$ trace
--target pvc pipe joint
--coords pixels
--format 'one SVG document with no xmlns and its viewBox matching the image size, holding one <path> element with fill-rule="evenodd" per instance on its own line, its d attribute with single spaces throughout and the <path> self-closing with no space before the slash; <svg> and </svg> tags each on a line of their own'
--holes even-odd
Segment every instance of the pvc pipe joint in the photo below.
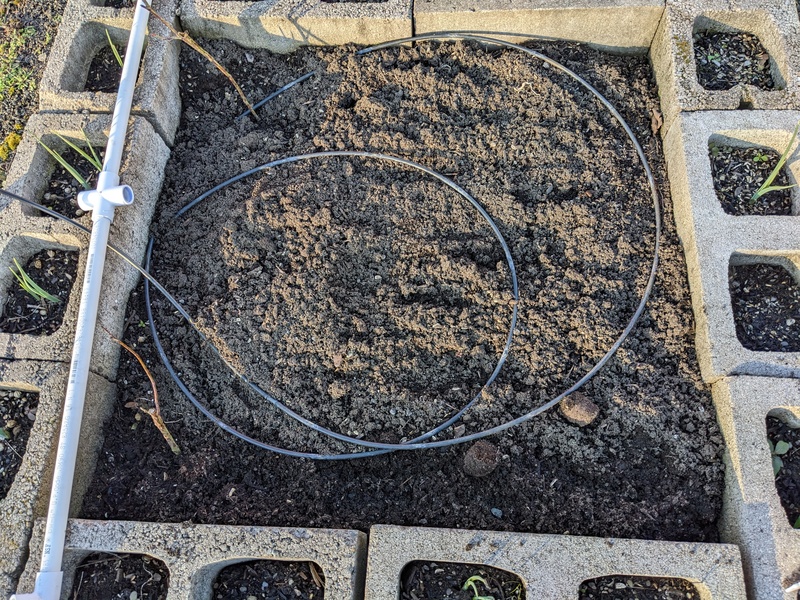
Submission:
<svg viewBox="0 0 800 600">
<path fill-rule="evenodd" d="M 101 218 L 106 218 L 113 220 L 114 209 L 119 206 L 127 206 L 132 204 L 134 200 L 134 193 L 131 187 L 127 185 L 118 185 L 107 189 L 83 191 L 78 194 L 78 204 L 81 209 L 87 212 L 92 211 L 92 220 L 95 222 Z"/>
<path fill-rule="evenodd" d="M 56 599 L 60 597 L 63 574 L 63 572 L 60 571 L 56 572 L 38 572 L 33 593 L 27 594 L 18 594 L 12 595 L 10 600 L 46 600 L 52 598 Z"/>
</svg>

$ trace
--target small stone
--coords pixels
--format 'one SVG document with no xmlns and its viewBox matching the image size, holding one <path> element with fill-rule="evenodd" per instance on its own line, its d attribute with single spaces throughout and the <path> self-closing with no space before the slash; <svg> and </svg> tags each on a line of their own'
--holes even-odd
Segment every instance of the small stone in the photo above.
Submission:
<svg viewBox="0 0 800 600">
<path fill-rule="evenodd" d="M 130 594 L 130 600 L 138 600 L 138 594 L 136 591 L 132 591 Z"/>
<path fill-rule="evenodd" d="M 786 321 L 786 325 L 789 326 L 794 325 L 796 321 L 792 318 L 787 318 Z"/>
<path fill-rule="evenodd" d="M 490 511 L 493 516 L 499 519 L 503 518 L 503 511 L 498 508 L 491 508 Z"/>
<path fill-rule="evenodd" d="M 624 589 L 627 587 L 626 584 L 621 582 L 617 582 L 616 584 L 615 582 L 615 589 L 622 590 L 620 589 Z"/>
<path fill-rule="evenodd" d="M 574 392 L 560 402 L 559 408 L 561 413 L 568 421 L 581 427 L 587 426 L 595 420 L 599 413 L 599 407 L 585 395 L 580 392 Z"/>
<path fill-rule="evenodd" d="M 254 61 L 254 56 L 251 54 L 246 52 L 245 54 L 245 58 L 248 63 L 253 63 Z"/>
<path fill-rule="evenodd" d="M 257 600 L 256 596 L 250 595 L 247 598 L 247 600 Z"/>
<path fill-rule="evenodd" d="M 76 209 L 75 213 L 76 217 L 80 217 L 84 215 L 85 213 L 84 211 L 80 209 Z"/>
<path fill-rule="evenodd" d="M 488 475 L 494 471 L 498 464 L 499 460 L 499 452 L 497 447 L 493 444 L 485 440 L 479 440 L 469 448 L 465 454 L 463 467 L 466 474 L 473 477 L 483 477 Z"/>
</svg>

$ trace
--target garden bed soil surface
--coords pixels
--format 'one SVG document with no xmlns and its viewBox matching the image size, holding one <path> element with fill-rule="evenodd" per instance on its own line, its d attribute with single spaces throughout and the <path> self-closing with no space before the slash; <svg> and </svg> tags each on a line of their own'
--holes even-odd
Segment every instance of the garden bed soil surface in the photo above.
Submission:
<svg viewBox="0 0 800 600">
<path fill-rule="evenodd" d="M 371 158 L 332 158 L 287 165 L 240 182 L 176 219 L 178 208 L 226 178 L 275 158 L 318 150 L 350 149 L 381 152 L 414 160 L 452 177 L 486 207 L 509 244 L 519 278 L 519 318 L 507 364 L 457 430 L 440 435 L 442 439 L 480 431 L 526 413 L 576 382 L 607 350 L 631 318 L 648 277 L 654 240 L 653 207 L 644 174 L 622 130 L 592 96 L 556 70 L 516 51 L 486 50 L 461 43 L 392 49 L 356 57 L 351 49 L 303 50 L 286 57 L 240 48 L 223 41 L 203 42 L 256 100 L 312 69 L 317 74 L 260 109 L 260 120 L 234 120 L 243 108 L 224 78 L 191 52 L 181 53 L 183 116 L 152 230 L 156 237 L 152 271 L 185 305 L 228 362 L 298 412 L 347 434 L 394 443 L 428 430 L 479 393 L 504 347 L 514 304 L 508 267 L 498 242 L 472 206 L 429 175 Z M 666 224 L 655 292 L 636 329 L 614 358 L 582 391 L 601 408 L 595 422 L 581 429 L 552 410 L 488 440 L 498 448 L 499 464 L 489 476 L 472 478 L 462 470 L 469 444 L 341 462 L 325 462 L 285 457 L 247 445 L 206 420 L 178 391 L 156 359 L 140 288 L 129 304 L 126 340 L 145 356 L 156 374 L 165 418 L 183 453 L 173 456 L 151 423 L 124 405 L 148 396 L 150 385 L 132 359 L 123 356 L 118 381 L 121 393 L 82 515 L 89 518 L 368 529 L 376 523 L 681 540 L 714 541 L 723 488 L 722 443 L 709 393 L 699 377 L 684 262 L 673 224 L 657 130 L 657 94 L 646 58 L 613 57 L 570 44 L 545 45 L 544 52 L 578 71 L 615 103 L 643 144 L 664 198 Z M 250 436 L 296 450 L 336 453 L 353 449 L 297 426 L 246 388 L 160 298 L 154 298 L 155 318 L 166 352 L 200 401 Z"/>
<path fill-rule="evenodd" d="M 166 600 L 169 581 L 169 571 L 163 562 L 150 556 L 135 554 L 119 554 L 95 553 L 88 556 L 75 571 L 75 577 L 69 599 L 74 600 Z"/>
<path fill-rule="evenodd" d="M 306 562 L 266 561 L 250 561 L 232 565 L 222 569 L 212 585 L 212 599 L 217 600 L 324 600 L 324 581 L 321 568 Z"/>
<path fill-rule="evenodd" d="M 713 91 L 728 90 L 737 85 L 744 84 L 755 86 L 763 90 L 772 90 L 775 86 L 770 69 L 770 57 L 758 38 L 750 34 L 738 32 L 702 31 L 694 34 L 694 47 L 698 82 L 703 88 Z"/>
<path fill-rule="evenodd" d="M 0 390 L 0 500 L 5 498 L 12 485 L 23 459 L 32 427 L 35 420 L 38 404 L 38 394 L 16 390 Z"/>
<path fill-rule="evenodd" d="M 778 418 L 768 417 L 766 421 L 768 438 L 774 445 L 781 441 L 788 443 L 791 447 L 788 451 L 781 455 L 783 465 L 776 477 L 776 488 L 789 521 L 795 528 L 800 528 L 800 428 L 792 428 Z"/>
</svg>

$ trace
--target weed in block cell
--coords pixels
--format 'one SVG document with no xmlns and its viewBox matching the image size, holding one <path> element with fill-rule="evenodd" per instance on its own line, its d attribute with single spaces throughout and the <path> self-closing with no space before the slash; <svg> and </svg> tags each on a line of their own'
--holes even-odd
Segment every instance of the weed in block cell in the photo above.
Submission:
<svg viewBox="0 0 800 600">
<path fill-rule="evenodd" d="M 770 57 L 758 38 L 751 34 L 740 32 L 726 32 L 705 30 L 694 33 L 694 48 L 698 82 L 705 89 L 711 91 L 721 91 L 730 89 L 740 84 L 752 85 L 764 90 L 773 90 L 775 86 L 770 69 Z"/>
<path fill-rule="evenodd" d="M 36 417 L 39 397 L 37 393 L 14 390 L 0 390 L 0 501 L 6 497 L 22 462 L 32 427 Z"/>
<path fill-rule="evenodd" d="M 454 600 L 487 600 L 491 597 L 495 600 L 525 600 L 526 594 L 524 585 L 518 576 L 510 572 L 483 565 L 457 563 L 416 561 L 409 563 L 401 573 L 400 590 L 400 600 L 437 600 L 443 598 Z"/>
</svg>

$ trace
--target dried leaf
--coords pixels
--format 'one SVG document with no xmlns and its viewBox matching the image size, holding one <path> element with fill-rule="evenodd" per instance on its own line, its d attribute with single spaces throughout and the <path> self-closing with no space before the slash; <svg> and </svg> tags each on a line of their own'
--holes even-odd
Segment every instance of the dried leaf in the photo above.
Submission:
<svg viewBox="0 0 800 600">
<path fill-rule="evenodd" d="M 658 108 L 651 108 L 651 129 L 653 134 L 656 135 L 662 126 L 663 124 L 663 118 L 661 113 Z"/>
</svg>

